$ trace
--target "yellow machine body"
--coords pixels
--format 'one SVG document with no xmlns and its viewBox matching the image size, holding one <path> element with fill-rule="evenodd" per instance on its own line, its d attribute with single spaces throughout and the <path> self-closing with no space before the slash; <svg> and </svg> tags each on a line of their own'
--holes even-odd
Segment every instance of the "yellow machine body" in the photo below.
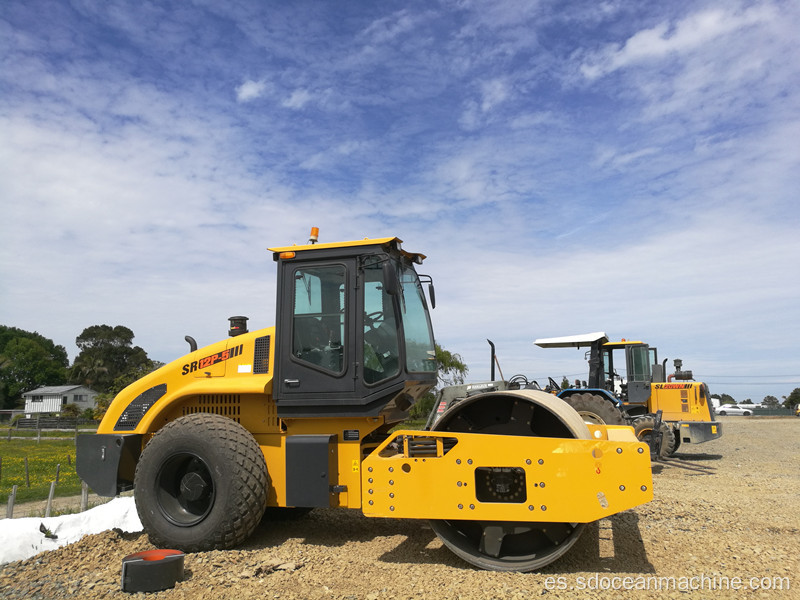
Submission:
<svg viewBox="0 0 800 600">
<path fill-rule="evenodd" d="M 637 440 L 631 427 L 592 425 L 590 440 L 410 431 L 395 431 L 380 444 L 368 441 L 371 433 L 388 427 L 384 416 L 310 419 L 280 419 L 271 393 L 272 379 L 271 356 L 255 368 L 266 373 L 253 375 L 254 340 L 274 337 L 274 327 L 245 334 L 193 352 L 132 384 L 115 398 L 98 428 L 98 434 L 140 434 L 142 447 L 157 430 L 179 417 L 201 412 L 226 416 L 250 431 L 262 450 L 270 475 L 269 506 L 287 507 L 286 441 L 293 436 L 329 435 L 328 485 L 336 491 L 329 494 L 329 507 L 361 508 L 366 516 L 435 519 L 520 520 L 590 522 L 652 500 L 649 448 Z M 511 502 L 480 501 L 476 496 L 476 469 L 511 469 L 522 474 L 525 493 Z M 149 390 L 164 384 L 170 392 L 151 404 L 140 400 Z M 415 448 L 434 446 L 435 455 L 420 456 Z M 358 439 L 347 440 L 350 432 L 358 432 Z"/>
<path fill-rule="evenodd" d="M 598 437 L 590 440 L 486 435 L 478 434 L 399 431 L 394 433 L 403 444 L 398 452 L 387 452 L 393 440 L 388 440 L 365 460 L 362 466 L 363 513 L 368 516 L 437 519 L 471 519 L 497 521 L 591 522 L 645 503 L 652 499 L 649 447 L 637 440 L 630 427 L 593 426 Z M 505 471 L 509 479 L 509 496 L 501 496 L 493 489 L 484 485 L 482 478 L 497 470 Z M 412 445 L 437 447 L 435 456 L 413 456 Z M 422 490 L 439 490 L 434 494 L 420 494 Z M 453 448 L 445 450 L 448 437 Z"/>
<path fill-rule="evenodd" d="M 661 410 L 663 414 L 662 419 L 666 421 L 713 421 L 710 410 L 711 402 L 706 396 L 706 389 L 702 382 L 677 382 L 673 383 L 651 383 L 651 389 L 650 412 Z"/>
</svg>

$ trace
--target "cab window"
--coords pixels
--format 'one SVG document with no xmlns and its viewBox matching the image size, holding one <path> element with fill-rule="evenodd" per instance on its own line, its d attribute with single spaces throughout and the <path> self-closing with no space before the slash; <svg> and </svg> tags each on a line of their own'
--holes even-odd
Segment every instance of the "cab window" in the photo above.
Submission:
<svg viewBox="0 0 800 600">
<path fill-rule="evenodd" d="M 401 274 L 401 308 L 404 330 L 406 353 L 406 369 L 410 372 L 432 372 L 437 370 L 433 334 L 428 312 L 425 302 L 424 293 L 417 274 L 413 269 L 403 268 Z"/>
<path fill-rule="evenodd" d="M 391 296 L 384 290 L 383 271 L 380 264 L 374 264 L 364 268 L 364 304 L 363 327 L 364 351 L 364 381 L 368 384 L 373 384 L 395 376 L 400 372 L 400 355 L 397 324 Z"/>
<path fill-rule="evenodd" d="M 628 363 L 630 371 L 628 374 L 628 381 L 645 382 L 649 382 L 650 376 L 648 357 L 648 348 L 645 344 L 641 346 L 629 346 L 627 350 L 629 354 L 629 358 Z"/>
<path fill-rule="evenodd" d="M 343 264 L 317 267 L 302 267 L 295 270 L 294 279 L 292 355 L 297 359 L 334 373 L 341 373 L 344 367 L 345 311 L 345 284 L 346 272 Z"/>
</svg>

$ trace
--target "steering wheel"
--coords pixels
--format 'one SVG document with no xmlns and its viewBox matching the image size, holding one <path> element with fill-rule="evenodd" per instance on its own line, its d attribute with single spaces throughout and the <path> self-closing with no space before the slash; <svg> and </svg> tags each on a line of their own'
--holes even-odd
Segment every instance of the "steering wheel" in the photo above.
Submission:
<svg viewBox="0 0 800 600">
<path fill-rule="evenodd" d="M 371 330 L 375 330 L 384 320 L 384 315 L 383 311 L 376 311 L 374 312 L 365 314 L 365 326 L 368 326 Z"/>
</svg>

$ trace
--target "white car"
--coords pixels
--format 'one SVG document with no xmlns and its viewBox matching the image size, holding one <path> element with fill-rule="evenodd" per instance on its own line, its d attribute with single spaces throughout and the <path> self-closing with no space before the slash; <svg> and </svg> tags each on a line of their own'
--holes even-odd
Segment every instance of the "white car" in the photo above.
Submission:
<svg viewBox="0 0 800 600">
<path fill-rule="evenodd" d="M 738 405 L 725 404 L 716 409 L 716 414 L 724 416 L 728 415 L 732 415 L 751 416 L 753 413 L 753 409 L 744 406 Z"/>
</svg>

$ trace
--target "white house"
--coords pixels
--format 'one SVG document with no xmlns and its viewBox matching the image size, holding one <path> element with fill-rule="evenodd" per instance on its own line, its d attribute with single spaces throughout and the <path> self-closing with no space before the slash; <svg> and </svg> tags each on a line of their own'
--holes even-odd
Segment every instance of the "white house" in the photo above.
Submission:
<svg viewBox="0 0 800 600">
<path fill-rule="evenodd" d="M 25 401 L 25 407 L 24 411 L 27 417 L 34 413 L 60 413 L 66 404 L 76 404 L 80 413 L 89 407 L 94 409 L 98 393 L 82 385 L 68 385 L 66 386 L 48 386 L 35 389 L 23 394 Z"/>
</svg>

